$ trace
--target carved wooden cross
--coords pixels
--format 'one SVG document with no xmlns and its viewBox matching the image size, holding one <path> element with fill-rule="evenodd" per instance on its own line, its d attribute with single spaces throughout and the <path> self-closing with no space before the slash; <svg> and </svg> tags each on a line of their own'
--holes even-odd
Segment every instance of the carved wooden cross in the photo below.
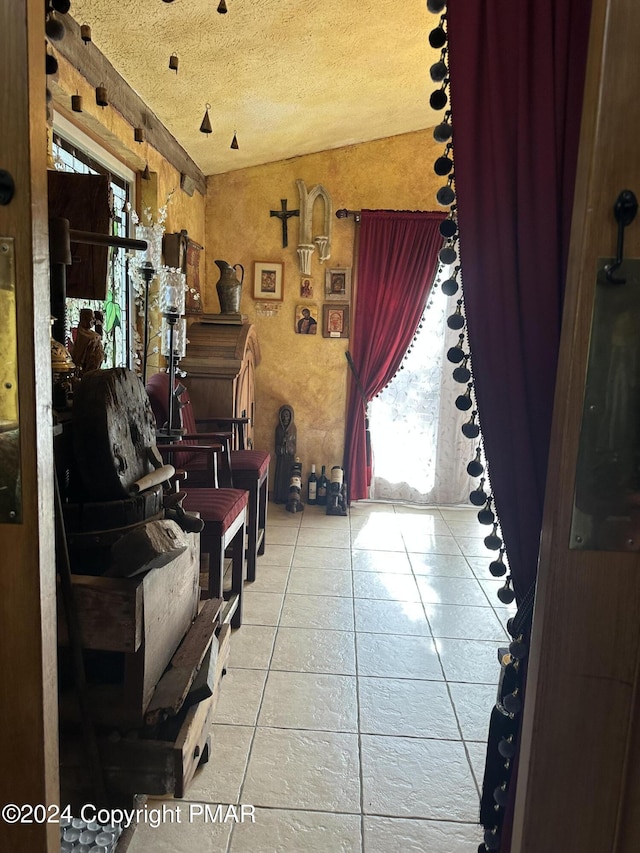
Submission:
<svg viewBox="0 0 640 853">
<path fill-rule="evenodd" d="M 270 211 L 270 216 L 279 218 L 282 223 L 282 247 L 285 248 L 288 246 L 288 220 L 290 217 L 299 216 L 299 210 L 287 211 L 287 199 L 281 199 L 281 211 Z"/>
</svg>

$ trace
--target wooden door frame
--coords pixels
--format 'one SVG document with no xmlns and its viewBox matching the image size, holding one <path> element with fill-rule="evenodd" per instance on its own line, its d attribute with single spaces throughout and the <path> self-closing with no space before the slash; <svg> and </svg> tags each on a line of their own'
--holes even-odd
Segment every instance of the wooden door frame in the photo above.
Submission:
<svg viewBox="0 0 640 853">
<path fill-rule="evenodd" d="M 637 141 L 640 122 L 637 82 L 640 72 L 636 38 L 640 28 L 640 9 L 634 0 L 594 0 L 564 315 L 528 677 L 511 853 L 539 853 L 543 850 L 628 853 L 639 848 L 640 816 L 627 797 L 638 785 L 640 722 L 636 705 L 640 651 L 640 552 L 607 552 L 569 549 L 576 467 L 598 258 L 615 256 L 617 229 L 612 207 L 623 188 L 640 192 L 640 158 Z M 638 218 L 625 234 L 625 256 L 640 258 L 640 222 Z"/>
<path fill-rule="evenodd" d="M 0 525 L 3 542 L 3 556 L 0 571 L 0 671 L 3 683 L 0 698 L 0 749 L 4 771 L 0 776 L 0 803 L 58 805 L 59 781 L 56 639 L 56 587 L 54 543 L 48 232 L 46 175 L 46 135 L 44 6 L 41 0 L 0 0 L 0 29 L 4 51 L 0 52 L 0 75 L 4 83 L 0 95 L 0 125 L 2 132 L 0 167 L 12 174 L 16 193 L 8 205 L 0 206 L 0 236 L 14 238 L 15 248 L 19 416 L 23 523 Z M 0 848 L 8 850 L 58 851 L 60 827 L 55 823 L 8 823 L 0 819 Z"/>
</svg>

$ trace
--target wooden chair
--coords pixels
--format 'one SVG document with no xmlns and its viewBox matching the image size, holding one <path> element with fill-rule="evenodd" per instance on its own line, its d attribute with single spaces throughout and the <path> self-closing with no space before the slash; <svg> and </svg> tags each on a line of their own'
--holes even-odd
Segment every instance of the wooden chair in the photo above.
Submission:
<svg viewBox="0 0 640 853">
<path fill-rule="evenodd" d="M 229 428 L 228 432 L 215 431 L 209 432 L 198 431 L 199 425 L 210 421 L 200 422 L 196 420 L 187 390 L 183 388 L 176 397 L 180 417 L 171 419 L 180 424 L 184 430 L 179 449 L 174 458 L 175 465 L 187 472 L 187 482 L 189 489 L 211 485 L 216 475 L 207 465 L 205 456 L 200 454 L 197 448 L 201 441 L 213 441 L 223 443 L 228 466 L 221 466 L 218 475 L 217 485 L 245 490 L 249 493 L 247 519 L 247 581 L 251 582 L 256 579 L 257 557 L 264 553 L 268 498 L 268 481 L 270 454 L 264 451 L 244 449 L 244 435 L 243 426 L 248 422 L 248 418 L 217 418 L 216 423 Z M 168 421 L 169 378 L 167 373 L 155 373 L 149 378 L 146 388 L 159 429 Z M 237 432 L 241 449 L 230 450 L 232 430 Z"/>
<path fill-rule="evenodd" d="M 245 547 L 248 498 L 248 493 L 245 489 L 220 488 L 215 485 L 192 488 L 187 485 L 188 490 L 181 503 L 183 509 L 188 512 L 197 513 L 204 524 L 201 534 L 201 551 L 208 555 L 208 577 L 206 589 L 201 589 L 201 598 L 223 598 L 231 603 L 224 616 L 225 621 L 229 620 L 232 628 L 239 628 L 242 622 L 243 593 L 245 573 Z M 207 460 L 203 470 L 212 471 L 212 483 L 217 483 L 218 457 L 226 458 L 226 448 L 220 444 L 194 447 L 193 453 Z M 180 443 L 167 445 L 157 444 L 158 450 L 177 468 Z M 225 560 L 226 552 L 231 555 L 231 588 L 224 588 Z"/>
</svg>

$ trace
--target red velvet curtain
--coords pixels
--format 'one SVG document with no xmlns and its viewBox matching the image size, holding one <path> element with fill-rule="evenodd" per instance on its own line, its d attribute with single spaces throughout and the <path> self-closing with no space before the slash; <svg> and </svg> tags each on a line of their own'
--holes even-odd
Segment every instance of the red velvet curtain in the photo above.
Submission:
<svg viewBox="0 0 640 853">
<path fill-rule="evenodd" d="M 383 389 L 395 374 L 418 327 L 432 283 L 442 242 L 439 226 L 445 215 L 441 213 L 363 210 L 361 215 L 356 303 L 351 332 L 351 355 L 367 402 Z M 366 429 L 366 405 L 351 373 L 346 428 L 345 453 L 345 468 L 350 500 L 367 499 L 371 476 L 371 470 L 367 454 Z"/>
<path fill-rule="evenodd" d="M 564 288 L 568 253 L 591 6 L 590 0 L 491 0 L 449 0 L 447 7 L 448 51 L 458 223 L 469 344 L 472 355 L 474 386 L 490 478 L 519 608 L 511 630 L 528 638 L 533 587 L 536 578 Z M 488 849 L 510 850 L 515 786 L 508 778 L 516 779 L 519 714 L 513 722 L 496 707 L 491 716 L 480 818 L 489 835 Z M 505 667 L 506 695 L 515 688 L 522 700 L 526 685 L 525 661 L 518 670 Z M 509 766 L 499 752 L 498 742 L 515 734 L 515 754 Z M 506 783 L 508 792 L 505 810 L 495 810 L 494 792 Z"/>
<path fill-rule="evenodd" d="M 590 0 L 539 0 L 535 3 L 506 0 L 449 0 L 447 11 L 456 190 L 464 293 L 476 397 L 490 476 L 518 602 L 526 595 L 536 578 L 564 285 L 569 241 L 590 15 Z"/>
</svg>

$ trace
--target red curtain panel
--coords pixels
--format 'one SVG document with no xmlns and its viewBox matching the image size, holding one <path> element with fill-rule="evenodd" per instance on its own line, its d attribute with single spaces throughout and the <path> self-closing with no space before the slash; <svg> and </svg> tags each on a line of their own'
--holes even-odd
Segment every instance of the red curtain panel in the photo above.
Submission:
<svg viewBox="0 0 640 853">
<path fill-rule="evenodd" d="M 447 7 L 448 51 L 459 242 L 469 343 L 472 356 L 474 387 L 491 482 L 519 609 L 515 618 L 516 630 L 527 638 L 539 549 L 561 319 L 571 223 L 591 6 L 590 0 L 539 0 L 535 3 L 506 0 L 449 0 Z M 490 850 L 510 851 L 514 798 L 517 761 L 519 713 L 513 723 L 497 708 L 492 712 L 479 820 L 489 834 Z M 516 675 L 506 666 L 501 701 L 520 705 L 525 692 L 526 665 L 524 661 Z M 516 737 L 510 767 L 499 752 L 499 743 L 513 733 Z M 504 808 L 496 812 L 494 792 L 506 785 Z"/>
<path fill-rule="evenodd" d="M 382 211 L 363 210 L 361 215 L 359 248 L 357 261 L 358 281 L 350 351 L 367 402 L 380 392 L 396 373 L 419 324 L 435 274 L 439 250 L 444 242 L 438 230 L 445 214 L 434 212 Z M 352 373 L 350 381 L 345 442 L 345 468 L 350 500 L 367 499 L 372 470 L 367 455 L 365 422 L 366 406 Z"/>
<path fill-rule="evenodd" d="M 455 176 L 464 295 L 476 397 L 491 480 L 518 603 L 527 594 L 536 577 L 564 287 L 570 231 L 591 5 L 589 0 L 540 0 L 536 3 L 507 0 L 450 0 L 447 9 Z"/>
</svg>

